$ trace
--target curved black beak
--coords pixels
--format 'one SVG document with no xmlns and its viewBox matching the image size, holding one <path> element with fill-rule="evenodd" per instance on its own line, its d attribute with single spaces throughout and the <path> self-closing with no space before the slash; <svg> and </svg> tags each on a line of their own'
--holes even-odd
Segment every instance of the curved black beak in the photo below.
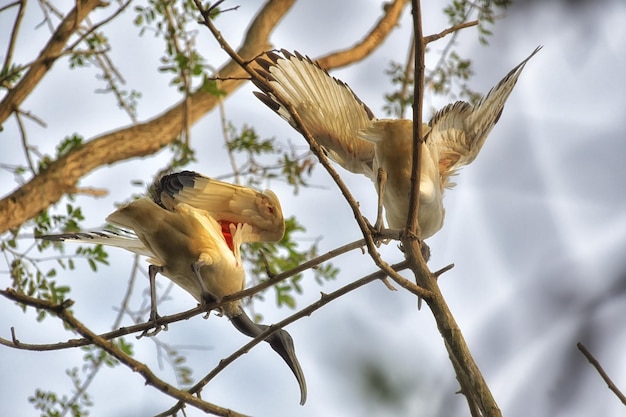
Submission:
<svg viewBox="0 0 626 417">
<path fill-rule="evenodd" d="M 307 390 L 305 378 L 296 355 L 293 340 L 289 333 L 283 329 L 279 329 L 264 340 L 269 343 L 273 350 L 280 355 L 292 371 L 298 382 L 301 394 L 300 405 L 304 405 L 307 397 Z M 254 323 L 243 310 L 242 313 L 231 318 L 232 324 L 242 333 L 250 337 L 256 337 L 268 328 L 269 326 Z"/>
</svg>

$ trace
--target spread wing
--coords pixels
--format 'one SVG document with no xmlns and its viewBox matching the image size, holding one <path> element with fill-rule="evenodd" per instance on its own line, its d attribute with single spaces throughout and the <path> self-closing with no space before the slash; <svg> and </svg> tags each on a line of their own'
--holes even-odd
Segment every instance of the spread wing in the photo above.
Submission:
<svg viewBox="0 0 626 417">
<path fill-rule="evenodd" d="M 295 55 L 282 49 L 282 56 L 272 51 L 268 52 L 256 59 L 256 63 L 262 68 L 257 72 L 266 79 L 286 103 L 294 107 L 305 127 L 328 154 L 329 158 L 351 172 L 364 174 L 372 178 L 372 163 L 374 156 L 373 144 L 357 139 L 357 132 L 368 125 L 374 116 L 370 109 L 360 100 L 346 84 L 332 77 L 316 63 L 295 51 Z M 295 128 L 295 122 L 279 98 L 260 83 L 255 82 L 256 86 L 263 91 L 254 93 L 261 101 L 290 123 Z"/>
<path fill-rule="evenodd" d="M 154 198 L 157 203 L 170 210 L 176 210 L 176 204 L 184 203 L 192 207 L 206 211 L 210 216 L 223 225 L 230 223 L 249 225 L 241 242 L 253 242 L 257 241 L 270 242 L 278 241 L 283 237 L 285 229 L 284 219 L 280 203 L 276 195 L 270 190 L 260 192 L 248 187 L 236 185 L 212 179 L 190 171 L 183 172 L 167 175 L 161 178 L 155 186 Z"/>
<path fill-rule="evenodd" d="M 444 185 L 449 186 L 454 185 L 448 183 L 448 177 L 461 167 L 470 163 L 476 158 L 488 135 L 501 116 L 505 103 L 513 89 L 525 65 L 542 47 L 537 47 L 527 58 L 514 68 L 474 106 L 462 101 L 450 104 L 436 113 L 429 123 L 431 130 L 426 139 L 427 146 L 433 146 L 438 148 L 440 158 L 439 165 Z"/>
</svg>

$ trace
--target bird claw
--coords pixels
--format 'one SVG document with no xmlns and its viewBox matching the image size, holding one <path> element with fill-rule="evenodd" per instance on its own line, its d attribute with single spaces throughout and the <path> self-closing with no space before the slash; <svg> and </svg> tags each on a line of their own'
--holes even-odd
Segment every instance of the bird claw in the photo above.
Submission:
<svg viewBox="0 0 626 417">
<path fill-rule="evenodd" d="M 223 316 L 223 308 L 209 308 L 210 305 L 219 301 L 217 297 L 212 294 L 208 292 L 202 292 L 200 299 L 200 307 L 206 312 L 203 318 L 208 319 L 212 310 L 216 310 L 216 315 L 220 317 Z"/>
<path fill-rule="evenodd" d="M 149 322 L 151 322 L 155 325 L 153 327 L 145 330 L 138 336 L 135 338 L 140 339 L 143 337 L 151 337 L 155 336 L 162 331 L 168 331 L 168 323 L 163 324 L 159 324 L 158 321 L 161 317 L 157 314 L 150 316 Z"/>
<path fill-rule="evenodd" d="M 389 240 L 380 237 L 382 231 L 384 227 L 384 225 L 381 218 L 378 218 L 375 224 L 372 226 L 368 219 L 364 218 L 365 221 L 373 240 L 375 245 L 377 248 L 381 246 L 381 244 L 388 244 Z"/>
</svg>

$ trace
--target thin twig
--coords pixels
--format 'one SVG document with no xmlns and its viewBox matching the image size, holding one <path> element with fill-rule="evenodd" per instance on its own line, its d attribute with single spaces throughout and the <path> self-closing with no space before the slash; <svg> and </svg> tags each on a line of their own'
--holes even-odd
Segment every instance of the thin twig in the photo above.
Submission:
<svg viewBox="0 0 626 417">
<path fill-rule="evenodd" d="M 608 387 L 618 398 L 626 406 L 626 396 L 621 392 L 608 375 L 604 370 L 599 362 L 581 342 L 577 343 L 577 347 L 597 371 Z"/>
<path fill-rule="evenodd" d="M 36 170 L 30 155 L 30 147 L 28 144 L 26 130 L 23 124 L 22 118 L 20 112 L 16 112 L 15 115 L 18 126 L 20 132 L 20 136 L 22 145 L 27 163 L 32 174 L 34 175 L 38 174 Z"/>
<path fill-rule="evenodd" d="M 425 65 L 424 54 L 425 46 L 423 40 L 421 17 L 421 8 L 419 0 L 412 0 L 413 27 L 415 51 L 414 56 L 414 96 L 413 115 L 413 136 L 411 177 L 410 182 L 411 186 L 407 220 L 406 227 L 407 233 L 414 235 L 418 240 L 421 236 L 420 227 L 418 221 L 420 179 L 423 130 L 422 127 L 422 110 L 424 78 Z"/>
<path fill-rule="evenodd" d="M 415 33 L 413 33 L 406 63 L 404 71 L 400 93 L 400 112 L 399 117 L 404 119 L 405 108 L 406 110 L 407 99 L 409 92 L 410 76 L 413 71 L 415 58 Z"/>
<path fill-rule="evenodd" d="M 455 25 L 440 32 L 436 34 L 431 35 L 424 37 L 424 45 L 429 43 L 437 40 L 447 35 L 469 27 L 475 26 L 479 24 L 478 19 L 473 21 L 465 22 Z"/>
<path fill-rule="evenodd" d="M 24 15 L 25 9 L 25 0 L 19 0 L 7 6 L 11 7 L 18 4 L 18 10 L 13 27 L 11 33 L 4 61 L 2 68 L 2 72 L 6 72 L 11 64 L 13 56 L 13 53 L 15 46 L 19 30 Z M 1 12 L 4 8 L 0 9 L 0 13 Z"/>
</svg>

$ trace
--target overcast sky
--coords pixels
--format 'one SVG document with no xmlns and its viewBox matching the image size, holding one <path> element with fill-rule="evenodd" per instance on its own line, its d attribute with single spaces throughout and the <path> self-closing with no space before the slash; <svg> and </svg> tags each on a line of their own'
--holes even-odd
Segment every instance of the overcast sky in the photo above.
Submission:
<svg viewBox="0 0 626 417">
<path fill-rule="evenodd" d="M 484 93 L 539 45 L 545 46 L 528 64 L 478 159 L 456 178 L 457 187 L 445 194 L 445 227 L 428 241 L 432 251 L 431 270 L 453 263 L 457 266 L 441 278 L 442 290 L 505 417 L 622 416 L 625 409 L 575 347 L 580 340 L 595 354 L 618 386 L 626 392 L 626 170 L 623 157 L 626 153 L 626 3 L 620 0 L 598 2 L 520 2 L 495 24 L 489 47 L 480 46 L 472 29 L 459 38 L 459 50 L 473 61 L 475 73 L 470 86 Z M 288 326 L 309 385 L 308 403 L 299 407 L 298 387 L 289 369 L 266 344 L 260 345 L 228 367 L 203 392 L 203 399 L 255 416 L 464 416 L 468 413 L 441 340 L 427 307 L 417 312 L 415 298 L 403 291 L 391 292 L 377 281 Z M 52 153 L 60 138 L 75 132 L 87 138 L 129 124 L 110 97 L 93 96 L 98 85 L 92 71 L 67 72 L 65 62 L 59 62 L 23 107 L 46 118 L 47 130 L 30 124 L 29 137 L 42 152 Z M 370 27 L 380 12 L 379 1 L 300 1 L 284 19 L 271 38 L 275 47 L 297 50 L 312 57 L 349 46 Z M 0 406 L 1 415 L 38 415 L 25 400 L 37 387 L 66 394 L 72 389 L 63 370 L 81 365 L 82 351 L 35 353 L 2 348 Z M 315 186 L 293 198 L 289 188 L 277 181 L 269 184 L 280 197 L 285 215 L 295 214 L 308 229 L 301 240 L 320 238 L 321 253 L 360 238 L 350 210 L 321 168 L 310 180 Z M 167 78 L 155 72 L 162 46 L 147 35 L 138 39 L 131 9 L 111 29 L 112 54 L 129 87 L 143 92 L 138 118 L 143 121 L 162 111 L 177 97 Z M 132 258 L 112 249 L 111 266 L 94 273 L 87 268 L 58 275 L 57 282 L 72 286 L 76 316 L 98 332 L 109 330 L 130 273 Z M 170 407 L 174 401 L 145 385 L 141 377 L 122 366 L 103 370 L 93 384 L 94 416 L 153 415 Z M 212 317 L 207 321 L 197 317 L 158 335 L 161 340 L 184 350 L 198 379 L 248 339 L 236 332 L 225 318 Z M 103 199 L 77 198 L 86 213 L 85 226 L 99 227 L 115 204 L 142 190 L 130 180 L 150 181 L 168 158 L 163 151 L 154 157 L 101 168 L 85 178 L 79 185 L 110 189 L 110 195 Z M 412 27 L 407 14 L 383 46 L 361 64 L 334 72 L 380 117 L 390 83 L 383 73 L 390 59 L 403 61 Z M 226 112 L 235 125 L 250 124 L 263 136 L 305 147 L 304 140 L 252 95 L 253 87 L 245 86 L 226 101 Z M 71 337 L 54 318 L 35 324 L 33 312 L 23 313 L 5 301 L 0 304 L 0 335 L 9 339 L 12 325 L 23 342 L 47 343 Z M 211 177 L 228 173 L 217 114 L 211 114 L 199 122 L 192 132 L 198 161 L 190 167 Z M 320 291 L 329 292 L 375 270 L 366 255 L 356 251 L 333 262 L 342 270 L 337 280 L 321 287 L 307 274 L 299 308 L 317 300 Z M 23 27 L 25 39 L 15 57 L 25 63 L 41 49 L 47 30 L 32 30 L 42 17 L 32 4 Z M 246 4 L 216 21 L 226 38 L 237 45 L 255 7 Z M 369 180 L 340 171 L 370 219 L 375 211 L 375 192 Z M 164 380 L 176 381 L 168 364 L 159 369 L 154 341 L 132 339 L 137 358 L 150 364 Z M 0 135 L 3 151 L 1 163 L 24 162 L 15 126 L 8 122 Z M 429 34 L 444 29 L 443 2 L 424 2 L 424 33 Z M 160 309 L 165 315 L 194 307 L 194 299 L 176 289 Z M 254 307 L 269 324 L 291 313 L 276 309 L 272 293 Z M 200 35 L 209 59 L 217 66 L 227 58 L 207 32 Z M 375 374 L 392 392 L 386 397 L 367 384 Z M 439 109 L 450 100 L 426 94 L 426 106 Z M 394 244 L 381 250 L 390 263 L 402 259 Z M 446 41 L 432 44 L 427 64 L 433 65 Z M 14 187 L 11 174 L 1 173 L 3 195 Z M 0 13 L 0 27 L 6 28 L 13 19 Z M 0 44 L 6 44 L 7 32 L 2 28 Z M 7 287 L 11 278 L 3 272 L 1 279 Z M 147 281 L 140 280 L 137 301 Z M 190 408 L 187 415 L 201 415 Z"/>
</svg>

